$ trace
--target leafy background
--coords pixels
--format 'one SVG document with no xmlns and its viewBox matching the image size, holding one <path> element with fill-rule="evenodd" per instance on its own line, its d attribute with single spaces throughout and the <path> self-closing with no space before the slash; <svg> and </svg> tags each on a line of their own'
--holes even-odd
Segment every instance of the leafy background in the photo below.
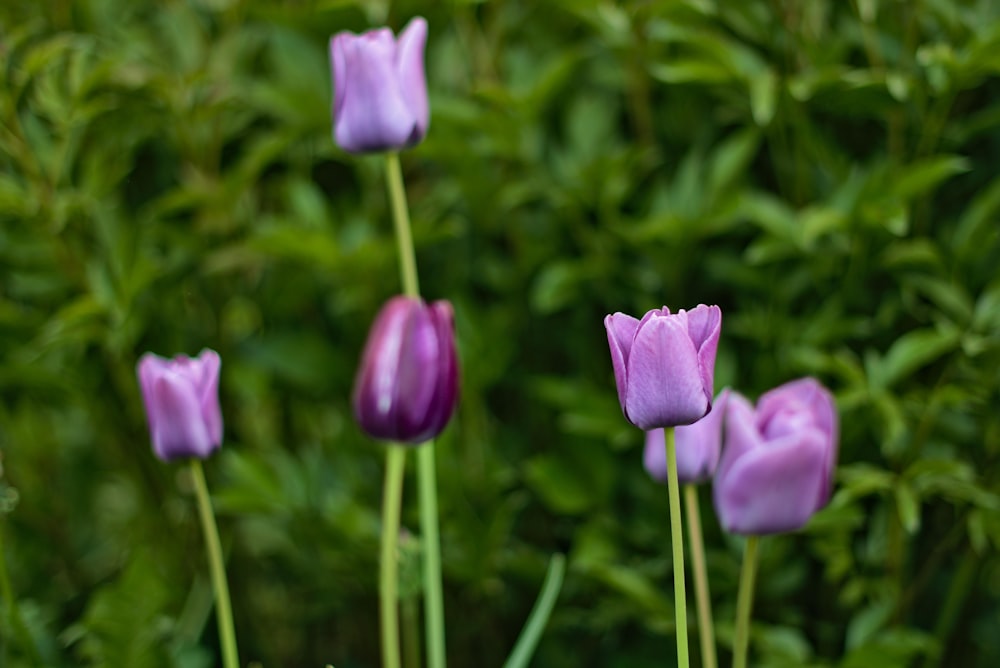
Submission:
<svg viewBox="0 0 1000 668">
<path fill-rule="evenodd" d="M 220 0 L 6 0 L 0 8 L 0 432 L 3 555 L 20 612 L 0 611 L 0 666 L 211 667 L 217 655 L 211 597 L 190 483 L 182 469 L 153 459 L 133 368 L 140 353 L 221 352 L 226 445 L 207 465 L 227 553 L 242 655 L 261 666 L 372 666 L 378 663 L 376 573 L 382 451 L 354 426 L 347 403 L 358 354 L 378 305 L 399 289 L 381 161 L 344 155 L 331 141 L 328 36 L 427 16 L 432 125 L 425 143 L 403 155 L 425 295 L 454 301 L 463 367 L 462 407 L 438 445 L 448 639 L 452 665 L 501 665 L 532 603 L 551 552 L 566 551 L 571 570 L 534 665 L 645 668 L 674 660 L 666 495 L 641 469 L 640 436 L 619 414 L 602 323 L 604 314 L 717 302 L 725 314 L 716 381 L 752 396 L 794 377 L 814 374 L 835 391 L 843 425 L 835 500 L 803 532 L 764 540 L 752 635 L 757 666 L 996 666 L 1000 660 L 1000 235 L 1000 5 L 990 0 L 859 0 L 399 2 Z M 731 637 L 740 542 L 721 534 L 702 489 L 713 595 L 724 666 Z M 416 531 L 411 480 L 403 522 Z"/>
</svg>

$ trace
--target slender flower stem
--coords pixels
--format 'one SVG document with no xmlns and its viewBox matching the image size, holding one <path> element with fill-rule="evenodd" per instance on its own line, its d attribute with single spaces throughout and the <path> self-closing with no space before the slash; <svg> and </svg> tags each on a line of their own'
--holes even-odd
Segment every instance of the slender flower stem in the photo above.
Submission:
<svg viewBox="0 0 1000 668">
<path fill-rule="evenodd" d="M 429 668 L 445 668 L 445 633 L 437 497 L 434 442 L 430 441 L 418 446 L 417 467 L 421 530 L 424 561 L 423 576 L 426 640 Z M 419 281 L 416 266 L 415 255 L 401 167 L 398 154 L 390 153 L 386 155 L 386 175 L 396 234 L 401 279 L 404 295 L 419 298 Z"/>
<path fill-rule="evenodd" d="M 387 446 L 386 468 L 383 489 L 383 509 L 380 566 L 380 619 L 382 654 L 382 667 L 387 668 L 401 668 L 400 651 L 399 613 L 398 596 L 398 543 L 406 450 L 404 446 L 391 444 Z"/>
<path fill-rule="evenodd" d="M 434 442 L 430 441 L 420 445 L 417 453 L 418 465 L 418 478 L 421 533 L 423 537 L 423 567 L 426 637 L 429 668 L 442 668 L 446 667 L 444 612 L 437 499 Z"/>
<path fill-rule="evenodd" d="M 204 474 L 200 459 L 190 459 L 191 474 L 194 482 L 202 527 L 208 553 L 211 576 L 215 597 L 217 620 L 222 650 L 224 668 L 240 668 L 229 593 L 218 530 L 215 520 Z"/>
<path fill-rule="evenodd" d="M 538 598 L 510 656 L 504 664 L 504 668 L 523 668 L 527 667 L 550 616 L 561 588 L 565 572 L 565 557 L 561 554 L 554 554 L 551 558 L 544 582 Z"/>
<path fill-rule="evenodd" d="M 685 503 L 689 533 L 689 545 L 691 553 L 699 628 L 699 635 L 703 668 L 717 668 L 717 663 L 714 638 L 713 620 L 706 567 L 704 546 L 701 528 L 699 504 L 696 485 L 687 483 L 684 487 Z"/>
<path fill-rule="evenodd" d="M 680 495 L 675 446 L 674 429 L 669 427 L 664 429 L 668 474 L 668 486 L 670 513 L 675 601 L 675 622 L 678 662 L 678 668 L 688 668 L 689 664 L 684 558 Z"/>
<path fill-rule="evenodd" d="M 386 176 L 392 210 L 398 250 L 398 260 L 402 285 L 404 294 L 411 297 L 419 297 L 420 293 L 413 241 L 400 161 L 397 153 L 386 153 Z"/>
<path fill-rule="evenodd" d="M 749 640 L 749 631 L 757 563 L 758 536 L 749 536 L 746 541 L 739 587 L 737 605 L 737 615 L 735 632 L 733 668 L 746 668 Z"/>
</svg>

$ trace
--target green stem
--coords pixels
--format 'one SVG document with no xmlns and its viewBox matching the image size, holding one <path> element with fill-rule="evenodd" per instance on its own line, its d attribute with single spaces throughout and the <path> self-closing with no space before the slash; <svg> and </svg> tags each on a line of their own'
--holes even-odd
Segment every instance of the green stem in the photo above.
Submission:
<svg viewBox="0 0 1000 668">
<path fill-rule="evenodd" d="M 398 606 L 398 543 L 406 450 L 404 446 L 391 444 L 387 446 L 387 454 L 383 494 L 383 507 L 380 570 L 380 613 L 382 656 L 382 664 L 384 668 L 401 668 L 400 652 L 399 613 Z"/>
<path fill-rule="evenodd" d="M 551 558 L 545 579 L 538 598 L 508 660 L 504 663 L 504 668 L 526 668 L 532 656 L 553 609 L 561 587 L 565 572 L 565 557 L 561 554 L 554 554 Z"/>
<path fill-rule="evenodd" d="M 695 589 L 699 634 L 703 668 L 717 668 L 717 660 L 715 648 L 713 620 L 706 567 L 704 546 L 701 528 L 699 503 L 696 484 L 685 484 L 684 490 L 689 536 L 689 544 L 692 561 L 692 567 L 695 583 Z"/>
<path fill-rule="evenodd" d="M 215 520 L 204 474 L 200 459 L 190 459 L 190 466 L 198 503 L 200 517 L 209 558 L 210 570 L 216 602 L 217 620 L 223 657 L 223 668 L 240 668 L 230 599 L 218 530 Z"/>
<path fill-rule="evenodd" d="M 688 642 L 683 540 L 680 497 L 674 434 L 674 428 L 664 428 L 664 433 L 668 472 L 668 488 L 670 513 L 675 603 L 675 624 L 677 641 L 678 668 L 688 668 L 689 664 Z"/>
<path fill-rule="evenodd" d="M 418 479 L 421 533 L 423 537 L 423 567 L 426 637 L 429 668 L 442 668 L 446 667 L 444 612 L 437 499 L 434 442 L 430 441 L 421 445 L 418 450 Z"/>
<path fill-rule="evenodd" d="M 403 290 L 404 294 L 411 297 L 419 297 L 420 291 L 409 217 L 400 161 L 397 153 L 387 153 L 386 158 L 386 176 L 392 210 L 398 250 L 398 259 Z"/>
<path fill-rule="evenodd" d="M 429 668 L 446 668 L 445 645 L 445 630 L 438 516 L 434 442 L 430 441 L 418 447 L 417 463 L 418 485 L 423 553 L 423 583 L 427 650 Z M 419 297 L 419 285 L 414 248 L 401 167 L 398 154 L 389 152 L 386 156 L 386 175 L 396 235 L 401 279 L 404 294 L 411 297 Z"/>
<path fill-rule="evenodd" d="M 757 561 L 758 536 L 748 536 L 746 541 L 738 593 L 736 626 L 735 631 L 733 668 L 746 668 L 749 642 L 749 634 Z"/>
</svg>

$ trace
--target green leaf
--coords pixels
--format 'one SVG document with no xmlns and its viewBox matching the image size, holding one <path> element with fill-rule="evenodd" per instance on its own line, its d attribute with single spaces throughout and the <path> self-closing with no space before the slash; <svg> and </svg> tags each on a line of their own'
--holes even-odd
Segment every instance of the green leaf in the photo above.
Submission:
<svg viewBox="0 0 1000 668">
<path fill-rule="evenodd" d="M 953 329 L 928 329 L 910 331 L 903 335 L 893 343 L 882 361 L 882 374 L 879 380 L 879 386 L 886 389 L 890 388 L 922 367 L 955 349 L 960 341 L 960 331 Z"/>
</svg>

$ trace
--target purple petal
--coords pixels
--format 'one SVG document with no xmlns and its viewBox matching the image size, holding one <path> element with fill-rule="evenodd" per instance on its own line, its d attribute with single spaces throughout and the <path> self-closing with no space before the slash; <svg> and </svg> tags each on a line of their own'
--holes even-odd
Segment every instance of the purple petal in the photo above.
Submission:
<svg viewBox="0 0 1000 668">
<path fill-rule="evenodd" d="M 415 121 L 413 133 L 407 144 L 412 145 L 420 141 L 426 134 L 429 124 L 429 109 L 424 61 L 424 52 L 428 29 L 426 20 L 421 17 L 415 17 L 399 35 L 397 46 L 397 74 L 402 96 Z"/>
<path fill-rule="evenodd" d="M 723 420 L 726 410 L 729 390 L 723 390 L 713 403 L 712 408 L 706 416 L 689 425 L 675 427 L 675 439 L 679 480 L 683 483 L 695 483 L 702 482 L 712 477 L 718 465 L 722 447 L 722 438 Z"/>
<path fill-rule="evenodd" d="M 604 321 L 610 349 L 616 382 L 616 386 L 620 403 L 623 413 L 627 416 L 626 403 L 625 399 L 627 384 L 627 362 L 635 335 L 639 325 L 639 320 L 631 316 L 621 313 L 616 313 L 612 315 L 607 315 Z"/>
<path fill-rule="evenodd" d="M 202 418 L 195 387 L 186 379 L 177 373 L 167 372 L 157 377 L 152 383 L 152 399 L 150 409 L 156 414 L 155 427 L 151 434 L 155 452 L 162 460 L 167 461 L 182 457 L 207 457 L 216 446 Z"/>
<path fill-rule="evenodd" d="M 436 336 L 440 346 L 440 358 L 437 368 L 437 384 L 433 401 L 426 424 L 425 433 L 418 434 L 414 442 L 422 442 L 437 435 L 447 424 L 457 404 L 459 379 L 457 354 L 455 344 L 453 309 L 448 301 L 439 300 L 430 305 L 430 315 L 436 331 Z"/>
<path fill-rule="evenodd" d="M 653 480 L 662 483 L 667 483 L 668 473 L 665 444 L 664 429 L 660 428 L 645 432 L 645 439 L 643 457 L 644 468 Z"/>
<path fill-rule="evenodd" d="M 401 148 L 405 146 L 413 132 L 417 121 L 404 99 L 395 65 L 396 46 L 390 31 L 386 29 L 347 39 L 335 40 L 335 56 L 340 52 L 344 63 L 333 68 L 341 71 L 342 79 L 341 97 L 335 104 L 334 135 L 339 146 L 348 152 L 362 152 Z"/>
<path fill-rule="evenodd" d="M 399 351 L 397 365 L 396 400 L 399 406 L 396 431 L 398 435 L 420 434 L 426 427 L 426 423 L 437 389 L 437 372 L 441 358 L 441 349 L 434 323 L 427 308 L 416 308 L 411 313 L 403 333 L 403 344 Z"/>
<path fill-rule="evenodd" d="M 823 483 L 823 469 L 826 453 L 823 435 L 815 428 L 747 451 L 734 459 L 731 466 L 717 476 L 714 485 L 715 506 L 721 524 L 726 531 L 747 535 L 759 535 L 797 530 L 806 524 L 816 509 L 815 502 Z"/>
<path fill-rule="evenodd" d="M 395 439 L 395 426 L 398 422 L 398 368 L 404 333 L 413 309 L 420 307 L 416 299 L 398 296 L 386 302 L 373 324 L 362 355 L 362 359 L 354 385 L 353 406 L 356 419 L 369 434 L 377 438 Z"/>
<path fill-rule="evenodd" d="M 710 408 L 710 396 L 706 396 L 700 374 L 697 354 L 687 330 L 687 322 L 681 313 L 676 315 L 646 318 L 638 329 L 626 362 L 626 375 L 627 383 L 625 400 L 626 416 L 633 424 L 645 430 L 692 423 L 704 416 Z"/>
<path fill-rule="evenodd" d="M 714 391 L 714 369 L 717 351 L 721 330 L 721 311 L 718 306 L 710 306 L 700 305 L 687 313 L 688 321 L 688 330 L 698 354 L 702 380 L 706 392 L 710 398 Z"/>
</svg>

